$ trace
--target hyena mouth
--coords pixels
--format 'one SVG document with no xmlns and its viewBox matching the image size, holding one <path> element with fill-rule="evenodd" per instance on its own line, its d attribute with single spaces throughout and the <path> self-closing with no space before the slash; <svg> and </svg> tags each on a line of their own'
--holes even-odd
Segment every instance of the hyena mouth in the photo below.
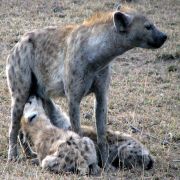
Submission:
<svg viewBox="0 0 180 180">
<path fill-rule="evenodd" d="M 164 44 L 165 40 L 161 41 L 150 42 L 149 40 L 148 44 L 150 47 L 155 48 L 159 48 Z"/>
<path fill-rule="evenodd" d="M 152 48 L 160 48 L 162 45 L 163 44 L 159 44 L 155 42 L 148 42 L 148 46 L 150 46 Z"/>
<path fill-rule="evenodd" d="M 159 48 L 163 45 L 167 38 L 167 35 L 163 33 L 157 38 L 153 38 L 155 39 L 152 41 L 148 41 L 148 45 L 152 47 L 153 48 Z"/>
</svg>

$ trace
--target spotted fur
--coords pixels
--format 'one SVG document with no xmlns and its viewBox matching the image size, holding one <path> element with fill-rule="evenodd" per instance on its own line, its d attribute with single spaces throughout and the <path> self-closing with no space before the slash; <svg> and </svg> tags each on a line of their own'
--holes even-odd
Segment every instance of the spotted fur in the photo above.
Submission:
<svg viewBox="0 0 180 180">
<path fill-rule="evenodd" d="M 73 131 L 77 133 L 81 134 L 80 121 L 80 103 L 83 97 L 90 93 L 94 93 L 96 98 L 96 117 L 97 137 L 98 145 L 102 155 L 103 164 L 107 165 L 108 149 L 106 137 L 107 102 L 110 77 L 110 62 L 116 57 L 133 48 L 138 47 L 152 49 L 161 47 L 166 40 L 167 36 L 156 28 L 146 17 L 133 11 L 120 9 L 120 10 L 95 16 L 93 24 L 93 19 L 81 24 L 72 26 L 50 27 L 30 32 L 24 35 L 11 51 L 7 61 L 7 65 L 6 69 L 9 89 L 11 94 L 12 103 L 11 114 L 11 124 L 9 130 L 9 144 L 8 159 L 11 160 L 17 158 L 17 138 L 20 126 L 20 119 L 23 113 L 24 106 L 31 93 L 31 88 L 34 83 L 33 78 L 37 83 L 37 89 L 34 90 L 37 95 L 42 98 L 46 113 L 49 117 L 54 125 L 62 127 L 63 122 L 55 106 L 50 97 L 57 96 L 66 96 L 69 108 L 69 115 Z"/>
<path fill-rule="evenodd" d="M 43 169 L 47 169 L 57 173 L 70 172 L 77 172 L 83 175 L 88 174 L 90 171 L 94 174 L 98 173 L 99 169 L 97 163 L 97 159 L 95 147 L 93 142 L 90 138 L 86 137 L 81 137 L 77 134 L 71 131 L 58 128 L 51 124 L 50 120 L 46 115 L 42 105 L 42 101 L 34 96 L 32 96 L 25 105 L 23 115 L 21 121 L 21 129 L 24 135 L 29 137 L 34 145 L 38 160 L 40 165 Z"/>
<path fill-rule="evenodd" d="M 22 128 L 25 135 L 31 130 L 30 134 L 35 135 L 33 142 L 38 142 L 41 144 L 35 144 L 36 150 L 38 153 L 39 159 L 43 159 L 49 152 L 51 154 L 55 152 L 51 150 L 57 150 L 57 143 L 59 146 L 60 151 L 56 152 L 56 155 L 54 156 L 51 155 L 45 158 L 42 162 L 42 166 L 46 167 L 50 164 L 54 164 L 57 160 L 61 164 L 62 159 L 58 159 L 58 157 L 64 158 L 67 152 L 68 162 L 65 164 L 70 163 L 69 166 L 70 168 L 72 163 L 71 161 L 74 157 L 74 150 L 79 152 L 79 147 L 77 141 L 79 141 L 79 136 L 75 135 L 70 137 L 65 143 L 64 136 L 61 135 L 70 132 L 68 131 L 64 132 L 62 128 L 58 130 L 56 129 L 57 132 L 55 132 L 55 127 L 50 130 L 44 127 L 47 127 L 46 120 L 49 124 L 49 120 L 45 114 L 42 104 L 41 99 L 37 100 L 36 97 L 31 97 L 30 100 L 31 104 L 29 106 L 28 102 L 25 106 L 24 114 L 22 120 Z M 109 162 L 115 167 L 137 168 L 139 167 L 147 170 L 152 168 L 154 161 L 147 148 L 143 146 L 140 142 L 129 135 L 108 129 L 107 132 L 107 138 L 109 149 Z M 102 168 L 102 161 L 100 152 L 97 145 L 97 135 L 93 127 L 89 126 L 82 126 L 82 135 L 88 138 L 83 138 L 84 140 L 86 139 L 89 144 L 93 144 L 87 139 L 90 138 L 94 142 L 96 149 L 96 153 L 98 156 L 98 163 Z M 80 149 L 82 149 L 81 154 L 87 157 L 87 153 L 90 151 L 95 154 L 91 149 L 94 149 L 94 145 L 89 145 L 84 141 L 83 145 Z M 37 114 L 39 117 L 37 125 L 33 124 L 34 125 L 27 124 L 27 119 L 31 117 L 37 118 Z M 64 169 L 61 165 L 58 170 L 56 168 L 59 166 L 54 166 L 54 171 L 59 172 Z M 62 116 L 65 116 L 63 121 L 68 121 L 67 117 L 63 112 Z M 41 133 L 41 139 L 37 140 L 38 137 L 37 133 Z M 38 149 L 39 145 L 42 148 L 39 153 Z M 49 145 L 48 147 L 44 147 L 45 145 Z"/>
</svg>

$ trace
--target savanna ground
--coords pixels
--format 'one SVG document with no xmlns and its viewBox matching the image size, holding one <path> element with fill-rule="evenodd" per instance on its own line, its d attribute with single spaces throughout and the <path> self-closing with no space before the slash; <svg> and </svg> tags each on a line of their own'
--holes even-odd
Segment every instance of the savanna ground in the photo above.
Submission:
<svg viewBox="0 0 180 180">
<path fill-rule="evenodd" d="M 179 35 L 180 29 L 180 2 L 177 0 L 133 0 L 129 5 L 148 15 L 152 20 L 160 29 L 168 34 L 168 39 L 164 46 L 158 50 L 150 50 L 134 49 L 119 57 L 112 63 L 112 77 L 109 100 L 108 122 L 108 126 L 113 129 L 129 133 L 138 138 L 148 147 L 155 158 L 155 165 L 153 169 L 148 171 L 144 171 L 137 169 L 127 170 L 123 169 L 114 173 L 102 174 L 96 179 L 175 179 L 179 179 L 180 174 L 180 39 Z M 7 164 L 8 134 L 8 128 L 10 121 L 10 98 L 6 81 L 5 68 L 6 58 L 10 50 L 20 38 L 21 35 L 30 30 L 51 25 L 62 25 L 66 23 L 79 23 L 96 11 L 105 11 L 112 10 L 119 1 L 111 0 L 104 0 L 100 1 L 94 0 L 77 0 L 51 1 L 39 0 L 35 1 L 21 0 L 0 0 L 0 97 L 0 179 L 86 179 L 91 177 L 79 177 L 76 175 L 58 175 L 43 171 L 38 167 L 32 165 L 27 161 L 23 160 L 23 154 L 20 153 L 20 158 L 19 162 Z M 90 95 L 83 100 L 81 107 L 81 115 L 82 123 L 94 125 L 93 108 L 94 96 Z M 64 110 L 67 110 L 67 105 L 65 99 L 57 99 L 56 102 L 61 105 Z M 132 127 L 136 128 L 134 131 Z"/>
</svg>

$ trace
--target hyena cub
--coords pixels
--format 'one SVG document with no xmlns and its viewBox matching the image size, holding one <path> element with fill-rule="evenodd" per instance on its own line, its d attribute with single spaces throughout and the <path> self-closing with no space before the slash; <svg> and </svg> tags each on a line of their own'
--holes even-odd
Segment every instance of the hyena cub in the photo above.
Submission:
<svg viewBox="0 0 180 180">
<path fill-rule="evenodd" d="M 30 138 L 35 147 L 35 151 L 36 151 L 39 163 L 43 169 L 47 169 L 57 173 L 68 172 L 78 172 L 83 175 L 90 172 L 94 174 L 98 173 L 99 169 L 97 163 L 97 159 L 95 146 L 93 142 L 90 138 L 86 137 L 81 137 L 77 134 L 73 132 L 68 130 L 60 129 L 51 124 L 50 119 L 46 116 L 42 105 L 42 101 L 34 96 L 32 96 L 25 105 L 23 115 L 21 121 L 21 128 L 23 133 Z"/>
<path fill-rule="evenodd" d="M 99 149 L 97 145 L 97 136 L 96 132 L 92 127 L 88 126 L 82 126 L 82 135 L 85 137 L 81 139 L 78 134 L 76 134 L 71 131 L 63 130 L 66 124 L 69 124 L 69 120 L 67 116 L 63 112 L 61 115 L 64 121 L 61 129 L 58 129 L 51 124 L 45 113 L 43 106 L 42 101 L 34 96 L 33 95 L 25 105 L 24 113 L 21 122 L 22 126 L 22 130 L 25 135 L 30 135 L 35 146 L 36 151 L 42 167 L 50 169 L 56 172 L 60 172 L 64 170 L 63 166 L 66 162 L 65 170 L 74 169 L 76 164 L 71 164 L 72 159 L 76 159 L 78 156 L 78 161 L 84 163 L 84 158 L 90 162 L 84 164 L 87 170 L 87 165 L 91 165 L 95 172 L 97 172 L 98 168 L 96 164 L 96 154 L 97 154 L 98 163 L 102 168 L 102 162 L 101 155 Z M 129 135 L 121 133 L 117 131 L 112 131 L 108 129 L 107 132 L 107 139 L 109 147 L 109 161 L 113 166 L 117 168 L 121 167 L 130 168 L 135 167 L 139 167 L 143 168 L 147 170 L 153 167 L 153 159 L 149 152 L 140 142 L 133 138 Z M 95 153 L 94 145 L 95 143 L 96 151 Z M 88 138 L 90 138 L 95 142 L 94 143 Z M 87 147 L 85 146 L 87 143 Z"/>
<path fill-rule="evenodd" d="M 114 166 L 112 167 L 121 168 L 142 168 L 146 170 L 148 170 L 152 168 L 154 163 L 154 161 L 147 148 L 137 140 L 132 137 L 131 135 L 127 134 L 121 133 L 118 131 L 113 131 L 109 129 L 107 129 L 107 140 L 109 147 L 109 163 Z M 82 126 L 82 132 L 83 136 L 86 136 L 92 139 L 96 146 L 98 161 L 100 168 L 102 165 L 102 160 L 100 154 L 100 152 L 97 145 L 97 135 L 95 131 L 92 127 L 86 126 Z"/>
</svg>

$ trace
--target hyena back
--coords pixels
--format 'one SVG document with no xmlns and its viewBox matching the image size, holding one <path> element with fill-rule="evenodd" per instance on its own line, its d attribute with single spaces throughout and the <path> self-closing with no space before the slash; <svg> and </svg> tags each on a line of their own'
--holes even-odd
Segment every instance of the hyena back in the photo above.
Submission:
<svg viewBox="0 0 180 180">
<path fill-rule="evenodd" d="M 114 58 L 135 47 L 151 49 L 161 47 L 166 40 L 167 36 L 156 28 L 146 17 L 130 10 L 122 8 L 114 12 L 97 14 L 80 25 L 61 27 L 48 28 L 31 32 L 25 35 L 15 46 L 8 57 L 7 66 L 7 78 L 12 100 L 11 121 L 9 132 L 9 151 L 8 156 L 9 160 L 16 158 L 17 154 L 17 150 L 16 146 L 18 133 L 20 125 L 20 118 L 22 114 L 24 105 L 30 94 L 33 83 L 32 76 L 34 76 L 37 82 L 36 94 L 44 100 L 44 107 L 47 114 L 55 125 L 62 124 L 56 108 L 50 97 L 55 96 L 66 96 L 68 101 L 70 121 L 74 131 L 81 134 L 80 123 L 80 103 L 83 97 L 91 92 L 95 93 L 96 101 L 96 116 L 97 138 L 99 148 L 101 152 L 103 164 L 108 164 L 107 160 L 108 154 L 108 149 L 106 141 L 106 127 L 107 105 L 107 96 L 110 78 L 110 63 Z"/>
</svg>

